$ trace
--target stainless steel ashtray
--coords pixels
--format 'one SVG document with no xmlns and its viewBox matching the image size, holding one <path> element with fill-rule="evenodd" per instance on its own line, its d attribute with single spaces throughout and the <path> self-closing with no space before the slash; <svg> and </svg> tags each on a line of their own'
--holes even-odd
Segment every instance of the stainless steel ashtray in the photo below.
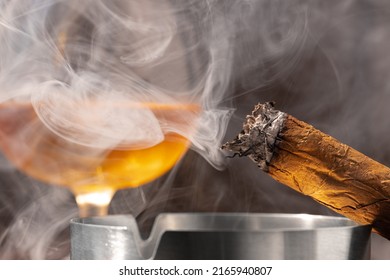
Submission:
<svg viewBox="0 0 390 280">
<path fill-rule="evenodd" d="M 267 214 L 227 213 L 167 213 L 158 215 L 149 236 L 145 240 L 141 237 L 138 226 L 133 216 L 127 215 L 117 215 L 101 217 L 79 218 L 71 220 L 71 259 L 365 259 L 369 258 L 371 226 L 365 225 L 359 225 L 346 218 L 303 214 Z"/>
</svg>

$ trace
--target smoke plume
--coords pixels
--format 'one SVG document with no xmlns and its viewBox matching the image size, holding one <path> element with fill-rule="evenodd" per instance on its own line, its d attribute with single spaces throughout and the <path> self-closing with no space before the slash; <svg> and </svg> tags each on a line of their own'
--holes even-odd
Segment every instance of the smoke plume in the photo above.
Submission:
<svg viewBox="0 0 390 280">
<path fill-rule="evenodd" d="M 142 187 L 118 192 L 111 206 L 111 213 L 132 213 L 144 228 L 160 212 L 175 211 L 307 212 L 317 214 L 333 214 L 315 203 L 288 190 L 261 174 L 245 160 L 227 161 L 219 149 L 220 144 L 237 133 L 245 116 L 255 103 L 274 100 L 280 109 L 305 121 L 389 166 L 390 160 L 388 129 L 390 125 L 388 113 L 390 64 L 386 47 L 390 42 L 388 3 L 384 0 L 358 1 L 343 0 L 331 5 L 322 1 L 240 0 L 163 0 L 128 1 L 122 0 L 40 0 L 22 1 L 0 0 L 0 147 L 6 156 L 0 158 L 0 258 L 51 258 L 66 257 L 68 219 L 77 215 L 74 200 L 68 191 L 28 177 L 13 166 L 23 166 L 34 152 L 35 142 L 46 133 L 54 133 L 62 141 L 80 146 L 81 155 L 101 160 L 110 149 L 135 149 L 151 147 L 163 140 L 165 133 L 176 132 L 191 140 L 191 150 L 169 174 Z M 196 104 L 201 110 L 177 115 L 172 122 L 161 123 L 152 109 L 138 105 L 151 103 L 178 104 Z M 60 175 L 64 163 L 51 161 L 46 171 Z M 17 155 L 12 161 L 4 150 Z"/>
</svg>

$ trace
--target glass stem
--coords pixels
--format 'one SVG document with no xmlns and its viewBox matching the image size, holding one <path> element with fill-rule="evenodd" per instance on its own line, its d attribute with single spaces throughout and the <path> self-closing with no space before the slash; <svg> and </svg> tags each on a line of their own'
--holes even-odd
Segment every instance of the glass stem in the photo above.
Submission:
<svg viewBox="0 0 390 280">
<path fill-rule="evenodd" d="M 103 216 L 108 214 L 109 205 L 115 192 L 111 190 L 101 190 L 98 192 L 75 193 L 75 197 L 79 210 L 79 215 L 80 217 Z"/>
</svg>

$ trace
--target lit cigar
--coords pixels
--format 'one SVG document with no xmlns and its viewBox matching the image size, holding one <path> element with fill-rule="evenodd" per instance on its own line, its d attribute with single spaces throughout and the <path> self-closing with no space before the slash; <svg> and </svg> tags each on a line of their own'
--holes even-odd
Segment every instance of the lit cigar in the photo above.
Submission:
<svg viewBox="0 0 390 280">
<path fill-rule="evenodd" d="M 373 230 L 386 238 L 390 240 L 390 169 L 326 134 L 316 129 L 312 126 L 274 108 L 272 103 L 257 104 L 252 114 L 247 116 L 242 131 L 234 140 L 223 145 L 222 149 L 234 152 L 234 155 L 247 156 L 255 162 L 264 171 L 270 175 L 276 180 L 302 193 L 311 197 L 320 203 L 360 224 L 372 224 Z"/>
</svg>

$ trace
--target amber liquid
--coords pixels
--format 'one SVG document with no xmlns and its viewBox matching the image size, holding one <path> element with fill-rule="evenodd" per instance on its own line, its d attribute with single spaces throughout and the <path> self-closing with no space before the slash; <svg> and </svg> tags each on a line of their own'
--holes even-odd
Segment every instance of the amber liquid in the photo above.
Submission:
<svg viewBox="0 0 390 280">
<path fill-rule="evenodd" d="M 67 141 L 47 129 L 37 116 L 31 105 L 27 103 L 8 102 L 0 105 L 0 147 L 3 153 L 16 167 L 32 177 L 45 182 L 70 188 L 76 196 L 80 195 L 103 192 L 113 192 L 121 188 L 136 187 L 156 179 L 171 169 L 187 150 L 189 146 L 189 141 L 181 135 L 171 132 L 167 132 L 163 141 L 154 146 L 136 150 L 131 149 L 127 150 L 121 149 L 101 150 Z M 198 106 L 190 104 L 184 105 L 165 105 L 152 103 L 141 105 L 151 110 L 160 121 L 182 125 L 194 126 L 194 122 L 189 121 L 198 111 Z M 184 124 L 182 120 L 186 120 Z"/>
</svg>

